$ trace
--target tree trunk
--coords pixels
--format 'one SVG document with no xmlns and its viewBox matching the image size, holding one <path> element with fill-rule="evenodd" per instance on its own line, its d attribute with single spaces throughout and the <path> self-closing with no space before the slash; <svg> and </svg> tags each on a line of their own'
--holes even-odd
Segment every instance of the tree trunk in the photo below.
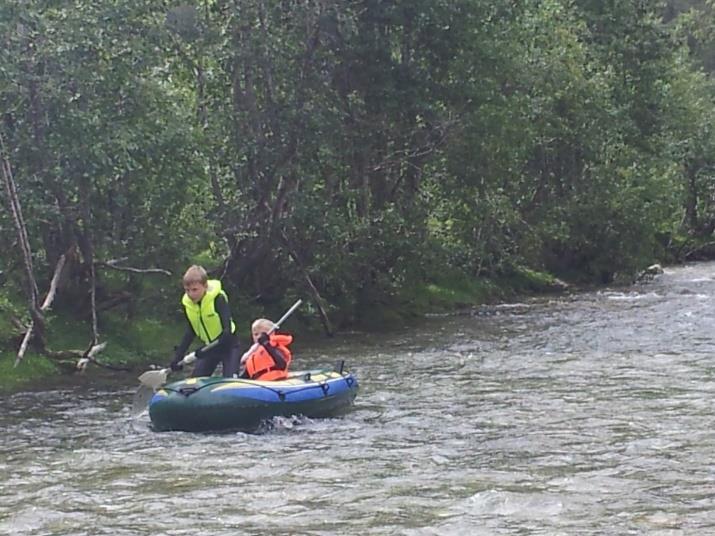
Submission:
<svg viewBox="0 0 715 536">
<path fill-rule="evenodd" d="M 0 132 L 0 154 L 2 174 L 8 201 L 15 225 L 25 267 L 27 282 L 27 295 L 29 312 L 32 320 L 17 356 L 15 366 L 22 360 L 34 330 L 36 336 L 44 345 L 45 320 L 39 305 L 39 294 L 35 277 L 31 250 L 26 227 L 19 198 L 3 136 Z"/>
</svg>

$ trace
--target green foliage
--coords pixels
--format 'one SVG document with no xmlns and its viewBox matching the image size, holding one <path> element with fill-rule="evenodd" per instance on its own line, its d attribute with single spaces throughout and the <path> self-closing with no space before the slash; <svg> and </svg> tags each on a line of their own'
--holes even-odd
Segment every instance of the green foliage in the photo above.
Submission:
<svg viewBox="0 0 715 536">
<path fill-rule="evenodd" d="M 0 4 L 0 127 L 19 192 L 40 287 L 45 290 L 59 255 L 69 253 L 55 308 L 75 315 L 83 327 L 72 328 L 78 339 L 65 339 L 63 322 L 50 318 L 51 345 L 86 345 L 91 263 L 96 262 L 99 306 L 131 293 L 118 309 L 100 313 L 100 332 L 128 334 L 124 358 L 151 353 L 152 333 L 164 331 L 145 319 L 177 314 L 178 274 L 197 261 L 221 277 L 242 316 L 279 311 L 293 299 L 319 292 L 335 325 L 397 322 L 412 311 L 493 297 L 492 284 L 528 290 L 542 287 L 541 273 L 605 282 L 661 259 L 681 257 L 715 232 L 713 88 L 708 47 L 713 35 L 712 1 L 653 2 L 429 0 L 347 3 L 260 1 L 167 6 L 155 0 L 63 3 L 13 0 Z M 1 277 L 21 289 L 25 279 L 10 211 L 0 211 Z M 171 269 L 172 277 L 113 271 L 100 261 L 118 260 L 125 266 Z M 173 337 L 159 334 L 162 348 Z"/>
<path fill-rule="evenodd" d="M 21 319 L 25 316 L 25 312 L 5 289 L 0 289 L 0 339 L 4 340 L 12 334 L 9 330 L 12 324 L 11 320 L 14 318 Z"/>
<path fill-rule="evenodd" d="M 173 349 L 178 343 L 185 329 L 185 321 L 178 314 L 171 318 L 138 317 L 131 322 L 124 321 L 119 317 L 110 314 L 103 324 L 109 340 L 106 352 L 111 358 L 125 363 L 132 364 L 149 361 L 164 366 L 168 363 L 173 356 Z"/>
</svg>

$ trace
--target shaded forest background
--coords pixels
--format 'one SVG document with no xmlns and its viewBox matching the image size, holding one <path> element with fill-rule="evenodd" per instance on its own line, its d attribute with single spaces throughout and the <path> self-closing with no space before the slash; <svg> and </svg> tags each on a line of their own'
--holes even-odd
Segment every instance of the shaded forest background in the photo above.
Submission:
<svg viewBox="0 0 715 536">
<path fill-rule="evenodd" d="M 14 349 L 32 322 L 35 326 L 34 348 L 47 350 L 43 326 L 54 315 L 68 315 L 92 324 L 92 340 L 100 338 L 107 315 L 161 317 L 178 312 L 179 278 L 188 265 L 199 261 L 224 282 L 233 302 L 247 309 L 279 311 L 298 297 L 309 298 L 302 314 L 320 319 L 326 332 L 370 321 L 378 310 L 417 310 L 425 290 L 541 274 L 588 283 L 608 283 L 631 276 L 655 261 L 674 262 L 711 256 L 715 221 L 715 6 L 713 1 L 491 0 L 209 0 L 186 4 L 156 0 L 69 1 L 5 0 L 0 5 L 0 126 L 4 183 L 0 221 L 0 313 L 6 340 Z M 40 305 L 49 288 L 54 288 L 52 311 Z"/>
</svg>

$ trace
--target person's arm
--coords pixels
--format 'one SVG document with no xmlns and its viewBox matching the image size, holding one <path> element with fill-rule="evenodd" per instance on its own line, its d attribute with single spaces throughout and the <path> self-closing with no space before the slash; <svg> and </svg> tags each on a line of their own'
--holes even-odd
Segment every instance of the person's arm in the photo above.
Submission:
<svg viewBox="0 0 715 536">
<path fill-rule="evenodd" d="M 231 326 L 232 320 L 230 308 L 228 301 L 223 295 L 216 296 L 215 307 L 221 321 L 222 328 L 222 332 L 219 338 L 221 347 L 222 346 L 232 341 L 232 335 Z"/>
<path fill-rule="evenodd" d="M 266 350 L 273 359 L 275 363 L 276 368 L 281 370 L 285 370 L 287 366 L 287 363 L 284 355 L 280 349 L 270 344 L 270 340 L 267 334 L 261 334 L 259 337 L 257 342 Z"/>
</svg>

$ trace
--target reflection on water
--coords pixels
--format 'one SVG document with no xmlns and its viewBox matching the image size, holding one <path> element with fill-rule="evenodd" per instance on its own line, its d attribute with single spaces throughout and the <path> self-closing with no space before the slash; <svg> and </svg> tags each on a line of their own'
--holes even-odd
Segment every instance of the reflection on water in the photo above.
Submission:
<svg viewBox="0 0 715 536">
<path fill-rule="evenodd" d="M 119 382 L 15 395 L 4 400 L 0 421 L 0 534 L 53 535 L 234 534 L 703 534 L 715 532 L 714 391 L 715 264 L 707 263 L 668 270 L 649 285 L 502 306 L 492 315 L 430 317 L 419 327 L 385 336 L 350 335 L 310 349 L 311 359 L 297 355 L 298 366 L 315 367 L 344 358 L 362 382 L 354 411 L 336 420 L 278 419 L 259 434 L 207 435 L 151 432 L 146 414 L 135 419 L 130 410 L 136 379 L 124 376 Z"/>
</svg>

